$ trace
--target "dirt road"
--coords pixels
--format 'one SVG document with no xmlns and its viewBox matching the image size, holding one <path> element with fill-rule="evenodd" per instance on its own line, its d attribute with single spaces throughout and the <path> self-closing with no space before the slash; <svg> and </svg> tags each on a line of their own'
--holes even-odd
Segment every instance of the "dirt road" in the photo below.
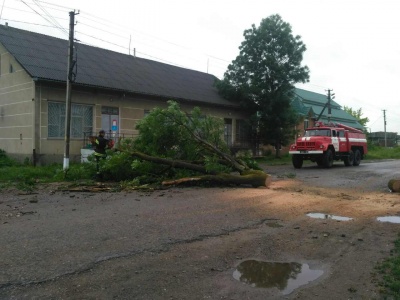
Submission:
<svg viewBox="0 0 400 300">
<path fill-rule="evenodd" d="M 138 192 L 96 193 L 59 191 L 50 186 L 30 195 L 4 191 L 0 198 L 0 299 L 380 299 L 374 268 L 375 264 L 388 256 L 399 231 L 400 224 L 381 222 L 376 217 L 400 215 L 400 194 L 389 193 L 386 185 L 390 178 L 400 178 L 400 160 L 376 163 L 365 163 L 357 167 L 345 167 L 338 164 L 329 170 L 308 166 L 296 171 L 290 166 L 264 167 L 274 177 L 270 189 L 238 188 L 175 188 L 150 192 Z M 306 271 L 302 282 L 296 281 L 299 270 Z M 273 265 L 273 273 L 264 272 L 271 263 L 281 263 Z M 317 214 L 310 218 L 307 213 L 321 213 L 324 218 Z M 349 217 L 348 221 L 334 217 Z"/>
</svg>

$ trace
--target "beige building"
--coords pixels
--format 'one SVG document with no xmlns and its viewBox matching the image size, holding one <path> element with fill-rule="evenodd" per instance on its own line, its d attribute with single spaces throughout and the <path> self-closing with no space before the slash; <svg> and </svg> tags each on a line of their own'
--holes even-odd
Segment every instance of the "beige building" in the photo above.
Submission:
<svg viewBox="0 0 400 300">
<path fill-rule="evenodd" d="M 73 73 L 71 121 L 70 161 L 80 161 L 81 149 L 86 146 L 87 137 L 103 129 L 112 137 L 135 137 L 138 133 L 134 125 L 154 107 L 165 107 L 168 100 L 176 100 L 183 110 L 188 112 L 197 106 L 206 114 L 223 118 L 225 122 L 225 139 L 232 148 L 237 147 L 249 146 L 248 138 L 244 133 L 243 124 L 248 115 L 236 104 L 228 101 L 219 96 L 214 85 L 215 77 L 212 75 L 86 45 L 76 44 Z M 0 148 L 6 151 L 9 155 L 22 160 L 28 158 L 35 164 L 54 162 L 62 163 L 65 146 L 65 117 L 68 41 L 7 26 L 0 26 Z"/>
</svg>

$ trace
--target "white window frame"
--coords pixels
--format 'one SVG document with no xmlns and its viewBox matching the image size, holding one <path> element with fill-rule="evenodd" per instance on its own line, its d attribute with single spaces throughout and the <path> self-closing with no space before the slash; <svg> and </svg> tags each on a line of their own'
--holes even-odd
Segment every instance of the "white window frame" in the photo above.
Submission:
<svg viewBox="0 0 400 300">
<path fill-rule="evenodd" d="M 71 138 L 84 138 L 84 133 L 92 133 L 93 129 L 93 105 L 71 103 Z M 65 137 L 65 103 L 61 102 L 52 101 L 48 101 L 48 138 L 52 138 L 56 139 Z"/>
</svg>

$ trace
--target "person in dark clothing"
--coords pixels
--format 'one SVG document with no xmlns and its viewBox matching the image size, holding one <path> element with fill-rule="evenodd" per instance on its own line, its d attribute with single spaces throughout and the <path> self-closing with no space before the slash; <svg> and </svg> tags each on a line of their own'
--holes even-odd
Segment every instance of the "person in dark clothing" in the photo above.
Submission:
<svg viewBox="0 0 400 300">
<path fill-rule="evenodd" d="M 94 149 L 95 153 L 94 154 L 96 159 L 97 177 L 101 177 L 99 166 L 99 162 L 101 158 L 102 159 L 106 158 L 106 147 L 107 149 L 110 141 L 104 137 L 105 135 L 105 131 L 100 129 L 99 134 L 95 139 L 94 142 Z"/>
</svg>

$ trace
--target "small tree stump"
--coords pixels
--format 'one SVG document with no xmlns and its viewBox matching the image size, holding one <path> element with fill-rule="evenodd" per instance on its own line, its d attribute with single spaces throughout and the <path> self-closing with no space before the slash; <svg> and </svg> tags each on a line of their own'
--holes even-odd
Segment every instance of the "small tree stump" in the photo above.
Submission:
<svg viewBox="0 0 400 300">
<path fill-rule="evenodd" d="M 400 179 L 391 179 L 388 183 L 388 185 L 389 189 L 393 192 L 400 192 Z"/>
</svg>

